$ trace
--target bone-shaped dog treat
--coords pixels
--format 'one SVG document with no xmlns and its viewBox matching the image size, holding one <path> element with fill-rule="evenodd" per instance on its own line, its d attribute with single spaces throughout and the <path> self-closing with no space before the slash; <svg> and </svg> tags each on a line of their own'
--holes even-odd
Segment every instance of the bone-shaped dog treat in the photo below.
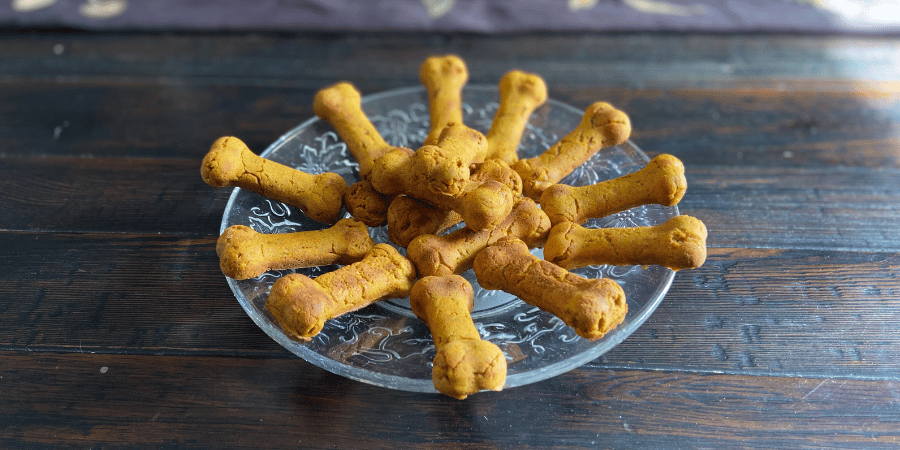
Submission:
<svg viewBox="0 0 900 450">
<path fill-rule="evenodd" d="M 585 162 L 600 149 L 621 144 L 630 136 L 631 126 L 627 115 L 604 102 L 597 102 L 587 108 L 579 125 L 565 137 L 537 157 L 519 160 L 513 167 L 523 179 L 524 187 L 523 194 L 537 201 L 545 189 L 561 180 L 579 166 Z"/>
<path fill-rule="evenodd" d="M 422 235 L 412 240 L 407 250 L 407 255 L 414 263 L 420 276 L 460 274 L 470 268 L 477 254 L 486 247 L 505 237 L 511 236 L 521 239 L 530 247 L 536 247 L 542 245 L 550 229 L 550 221 L 534 201 L 525 197 L 520 197 L 508 217 L 494 228 L 478 231 L 462 228 L 445 235 Z"/>
<path fill-rule="evenodd" d="M 343 178 L 339 175 L 329 172 L 314 175 L 262 158 L 250 151 L 240 139 L 233 137 L 222 137 L 215 141 L 201 164 L 201 175 L 204 181 L 214 187 L 230 186 L 243 188 L 260 195 L 298 207 L 312 219 L 320 223 L 334 224 L 340 217 L 343 196 L 347 186 Z"/>
<path fill-rule="evenodd" d="M 487 155 L 488 149 L 488 142 L 486 137 L 481 133 L 462 124 L 448 124 L 441 132 L 435 145 L 445 150 L 446 154 L 458 156 L 467 167 L 484 161 Z"/>
<path fill-rule="evenodd" d="M 423 201 L 401 194 L 393 199 L 387 211 L 387 224 L 388 236 L 391 242 L 406 248 L 413 239 L 422 234 L 439 234 L 461 221 L 462 217 L 455 211 L 435 207 Z M 517 172 L 501 161 L 492 159 L 476 165 L 470 180 L 479 185 L 488 180 L 493 180 L 508 186 L 514 195 L 520 195 L 522 187 L 521 179 Z"/>
<path fill-rule="evenodd" d="M 564 221 L 582 223 L 590 218 L 599 218 L 637 206 L 654 203 L 669 206 L 675 205 L 682 199 L 687 187 L 683 164 L 675 156 L 663 154 L 654 158 L 641 170 L 621 177 L 582 187 L 576 187 L 560 184 L 553 185 L 544 191 L 540 198 L 540 203 L 554 225 Z"/>
<path fill-rule="evenodd" d="M 430 131 L 424 142 L 428 146 L 436 143 L 441 132 L 449 124 L 463 124 L 462 107 L 462 90 L 468 79 L 467 67 L 462 59 L 454 55 L 445 56 L 433 56 L 426 59 L 420 67 L 420 81 L 425 86 L 429 99 L 430 121 Z"/>
<path fill-rule="evenodd" d="M 387 169 L 383 171 L 377 168 L 373 172 L 372 182 L 375 189 L 386 194 L 401 193 L 424 201 L 440 209 L 457 211 L 466 223 L 467 227 L 478 230 L 492 227 L 501 221 L 511 210 L 515 195 L 505 184 L 492 180 L 488 180 L 482 183 L 473 182 L 467 178 L 466 188 L 462 191 L 461 195 L 453 196 L 427 189 L 418 179 L 409 177 L 403 170 Z M 383 163 L 383 167 L 401 167 L 407 161 L 414 161 L 412 150 L 397 148 L 389 152 L 379 159 L 379 164 Z M 420 149 L 417 153 L 438 147 L 427 146 Z M 390 187 L 387 192 L 381 191 L 380 186 Z M 384 174 L 384 179 L 374 174 Z M 416 161 L 428 161 L 424 158 Z"/>
<path fill-rule="evenodd" d="M 358 163 L 360 176 L 363 180 L 367 180 L 375 160 L 394 147 L 387 144 L 374 126 L 362 110 L 360 93 L 354 86 L 346 82 L 342 82 L 321 90 L 315 95 L 313 105 L 314 111 L 317 116 L 331 124 L 346 145 L 351 154 Z"/>
<path fill-rule="evenodd" d="M 701 220 L 681 214 L 660 225 L 645 227 L 589 229 L 570 222 L 562 222 L 552 228 L 544 249 L 544 258 L 566 269 L 602 264 L 619 265 L 660 265 L 675 270 L 700 267 L 705 262 L 707 229 Z"/>
<path fill-rule="evenodd" d="M 347 211 L 355 218 L 371 227 L 384 226 L 387 222 L 387 212 L 390 204 L 395 196 L 391 195 L 385 195 L 376 191 L 369 181 L 360 181 L 349 186 L 344 196 L 344 205 Z"/>
<path fill-rule="evenodd" d="M 440 392 L 461 400 L 484 389 L 500 391 L 505 383 L 507 368 L 506 360 L 502 352 L 495 344 L 482 340 L 469 314 L 475 302 L 472 287 L 463 277 L 453 275 L 445 277 L 422 277 L 413 287 L 410 293 L 410 304 L 414 313 L 429 326 L 437 353 L 433 361 L 432 377 L 435 388 Z"/>
<path fill-rule="evenodd" d="M 423 201 L 404 195 L 398 195 L 392 201 L 387 212 L 387 231 L 389 239 L 394 243 L 402 247 L 407 247 L 415 237 L 425 234 L 439 234 L 461 221 L 462 217 L 454 211 L 435 207 Z"/>
<path fill-rule="evenodd" d="M 342 219 L 328 229 L 288 233 L 264 234 L 242 225 L 234 225 L 226 229 L 217 242 L 216 250 L 219 257 L 221 270 L 226 276 L 240 280 L 257 277 L 267 271 L 308 267 L 338 263 L 347 264 L 361 260 L 375 245 L 365 224 L 353 219 Z"/>
<path fill-rule="evenodd" d="M 525 302 L 557 316 L 580 336 L 592 340 L 601 337 L 624 320 L 628 308 L 624 292 L 617 283 L 607 278 L 589 279 L 570 272 L 554 264 L 532 255 L 524 242 L 515 238 L 504 238 L 479 253 L 474 260 L 474 270 L 479 284 L 486 289 L 500 289 L 517 296 Z"/>
<path fill-rule="evenodd" d="M 470 181 L 480 184 L 488 180 L 493 180 L 505 185 L 516 195 L 521 195 L 523 187 L 522 179 L 518 173 L 508 165 L 499 159 L 487 159 L 482 163 L 473 165 L 472 173 L 470 177 Z"/>
<path fill-rule="evenodd" d="M 487 148 L 486 138 L 480 133 L 463 125 L 451 125 L 443 130 L 437 145 L 425 145 L 415 152 L 404 148 L 396 148 L 389 151 L 375 161 L 370 177 L 372 184 L 376 190 L 384 194 L 394 194 L 405 193 L 409 195 L 416 191 L 427 190 L 433 193 L 453 197 L 461 195 L 468 185 L 470 177 L 470 164 L 482 162 Z"/>
<path fill-rule="evenodd" d="M 361 308 L 382 299 L 407 297 L 416 279 L 415 269 L 410 261 L 388 244 L 377 244 L 362 260 L 312 279 L 301 274 L 289 274 L 276 281 L 272 286 L 265 306 L 285 333 L 294 339 L 309 340 L 321 331 L 327 320 Z"/>
<path fill-rule="evenodd" d="M 518 159 L 517 150 L 523 133 L 530 116 L 535 110 L 547 100 L 547 88 L 542 78 L 535 75 L 516 70 L 506 74 L 499 83 L 500 101 L 487 137 L 489 150 L 488 157 L 502 160 L 509 165 L 513 165 Z"/>
</svg>

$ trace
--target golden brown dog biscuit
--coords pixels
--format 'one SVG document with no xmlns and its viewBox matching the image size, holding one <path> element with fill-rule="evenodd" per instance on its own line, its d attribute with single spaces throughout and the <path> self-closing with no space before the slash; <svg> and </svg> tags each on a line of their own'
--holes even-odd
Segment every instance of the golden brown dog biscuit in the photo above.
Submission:
<svg viewBox="0 0 900 450">
<path fill-rule="evenodd" d="M 470 314 L 474 300 L 472 287 L 464 278 L 455 275 L 444 277 L 424 277 L 418 280 L 410 292 L 410 304 L 414 313 L 429 326 L 437 352 L 433 362 L 432 378 L 435 389 L 447 395 L 461 400 L 484 389 L 500 391 L 505 383 L 507 367 L 506 360 L 502 352 L 495 344 L 482 340 L 473 322 Z"/>
<path fill-rule="evenodd" d="M 364 224 L 354 219 L 342 219 L 328 229 L 286 233 L 264 234 L 242 225 L 234 225 L 226 229 L 218 239 L 216 248 L 222 272 L 227 276 L 239 280 L 257 277 L 267 271 L 299 268 L 333 264 L 348 264 L 361 260 L 375 244 Z"/>
<path fill-rule="evenodd" d="M 387 210 L 394 197 L 393 195 L 385 195 L 376 191 L 369 181 L 360 181 L 349 186 L 344 196 L 344 205 L 347 211 L 355 218 L 371 227 L 384 226 L 387 222 Z"/>
<path fill-rule="evenodd" d="M 507 236 L 512 236 L 524 240 L 528 246 L 535 247 L 542 245 L 550 229 L 550 221 L 533 200 L 520 196 L 518 201 L 506 219 L 494 228 L 479 231 L 463 228 L 444 235 L 422 235 L 412 240 L 406 253 L 416 266 L 420 276 L 460 274 L 470 268 L 476 255 L 487 246 Z"/>
<path fill-rule="evenodd" d="M 377 168 L 373 170 L 373 186 L 382 193 L 388 194 L 401 192 L 411 197 L 422 200 L 440 209 L 457 211 L 468 227 L 474 229 L 485 229 L 496 225 L 508 214 L 512 207 L 515 195 L 506 185 L 491 179 L 481 183 L 473 182 L 467 178 L 466 186 L 460 195 L 453 196 L 425 188 L 422 180 L 412 180 L 401 170 L 387 169 L 383 171 Z M 383 163 L 385 167 L 401 167 L 405 161 L 413 161 L 413 151 L 406 149 L 394 149 L 379 159 L 379 163 Z M 417 153 L 438 147 L 427 146 L 420 149 Z M 379 179 L 379 173 L 385 174 L 383 179 Z M 415 161 L 428 161 L 427 157 Z M 388 192 L 381 191 L 383 185 Z"/>
<path fill-rule="evenodd" d="M 317 116 L 331 124 L 359 165 L 359 173 L 362 180 L 367 180 L 375 160 L 394 147 L 386 143 L 380 134 L 362 110 L 360 93 L 351 83 L 341 82 L 321 90 L 315 95 L 313 105 L 314 111 Z"/>
<path fill-rule="evenodd" d="M 215 141 L 201 164 L 201 175 L 205 182 L 214 187 L 232 186 L 242 188 L 263 196 L 298 207 L 312 219 L 318 222 L 329 224 L 335 223 L 340 217 L 343 195 L 348 185 L 340 175 L 329 172 L 314 175 L 262 158 L 250 151 L 240 139 L 233 137 L 222 137 Z"/>
<path fill-rule="evenodd" d="M 460 222 L 462 218 L 459 214 L 452 210 L 437 208 L 423 201 L 404 195 L 395 196 L 388 209 L 387 216 L 387 231 L 389 239 L 394 243 L 402 247 L 407 247 L 415 237 L 425 234 L 439 234 Z"/>
<path fill-rule="evenodd" d="M 557 183 L 601 149 L 621 144 L 630 136 L 631 126 L 627 115 L 604 102 L 597 102 L 587 108 L 579 125 L 570 133 L 539 156 L 527 159 L 521 159 L 512 167 L 521 175 L 524 185 L 523 194 L 538 201 L 543 191 L 550 186 Z"/>
<path fill-rule="evenodd" d="M 462 90 L 468 79 L 467 67 L 462 59 L 454 55 L 446 55 L 444 56 L 433 56 L 426 59 L 420 67 L 420 80 L 425 87 L 429 97 L 430 131 L 424 142 L 428 146 L 436 143 L 441 132 L 449 124 L 463 124 L 462 107 Z"/>
<path fill-rule="evenodd" d="M 623 321 L 627 311 L 627 305 L 624 292 L 617 283 L 607 278 L 593 279 L 584 278 L 531 254 L 527 245 L 517 238 L 504 238 L 479 253 L 474 260 L 474 268 L 479 284 L 486 289 L 500 289 L 517 296 L 525 302 L 557 316 L 580 336 L 591 340 L 600 338 Z"/>
<path fill-rule="evenodd" d="M 407 247 L 413 238 L 424 234 L 439 234 L 462 221 L 462 216 L 450 209 L 439 208 L 420 200 L 405 195 L 401 195 L 394 198 L 388 209 L 387 216 L 388 235 L 391 242 L 403 247 Z M 506 164 L 498 160 L 487 160 L 483 163 L 476 164 L 470 179 L 475 185 L 480 185 L 489 180 L 497 181 L 509 187 L 514 196 L 521 194 L 522 183 L 518 174 Z"/>
<path fill-rule="evenodd" d="M 484 161 L 487 155 L 488 149 L 488 142 L 486 137 L 478 131 L 461 124 L 448 124 L 441 132 L 435 145 L 443 149 L 446 155 L 456 155 L 463 163 L 467 168 L 474 164 L 480 163 Z"/>
<path fill-rule="evenodd" d="M 513 165 L 518 159 L 517 149 L 529 118 L 534 111 L 547 100 L 547 88 L 542 78 L 536 75 L 514 70 L 506 74 L 499 83 L 500 101 L 487 137 L 489 150 L 487 158 L 499 159 L 509 165 Z"/>
<path fill-rule="evenodd" d="M 707 229 L 701 220 L 681 214 L 660 225 L 645 227 L 589 229 L 570 222 L 562 222 L 552 228 L 544 249 L 544 258 L 568 270 L 589 265 L 609 264 L 614 265 L 661 265 L 674 270 L 700 267 L 705 262 Z"/>
<path fill-rule="evenodd" d="M 637 206 L 654 203 L 672 207 L 681 200 L 687 187 L 683 164 L 675 157 L 664 153 L 654 158 L 641 170 L 624 176 L 583 187 L 576 187 L 560 184 L 553 185 L 542 193 L 540 203 L 554 225 L 564 221 L 582 223 L 590 218 L 599 218 Z"/>
<path fill-rule="evenodd" d="M 487 159 L 482 163 L 473 165 L 472 173 L 470 177 L 470 181 L 480 184 L 488 180 L 493 180 L 505 185 L 516 195 L 521 195 L 523 187 L 522 179 L 517 172 L 504 162 L 498 159 Z"/>
<path fill-rule="evenodd" d="M 273 284 L 265 306 L 286 335 L 298 340 L 309 340 L 321 331 L 327 320 L 361 308 L 382 299 L 407 297 L 416 279 L 415 270 L 411 262 L 389 244 L 378 244 L 360 261 L 340 268 L 313 279 L 300 274 L 290 274 L 281 278 Z"/>
<path fill-rule="evenodd" d="M 480 133 L 462 125 L 452 125 L 447 127 L 441 135 L 437 145 L 425 145 L 415 152 L 404 148 L 392 149 L 376 160 L 370 178 L 375 189 L 385 195 L 404 193 L 408 195 L 415 191 L 426 190 L 436 194 L 454 197 L 461 195 L 468 185 L 470 178 L 470 165 L 482 162 L 487 148 L 486 138 Z"/>
</svg>

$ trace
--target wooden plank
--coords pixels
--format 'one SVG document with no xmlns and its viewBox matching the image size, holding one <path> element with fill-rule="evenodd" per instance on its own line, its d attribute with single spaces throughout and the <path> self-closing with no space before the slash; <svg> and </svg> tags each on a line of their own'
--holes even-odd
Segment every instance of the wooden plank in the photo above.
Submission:
<svg viewBox="0 0 900 450">
<path fill-rule="evenodd" d="M 700 269 L 679 272 L 666 298 L 651 318 L 633 336 L 593 363 L 600 366 L 629 367 L 633 364 L 660 369 L 689 367 L 698 370 L 713 370 L 725 373 L 821 374 L 899 379 L 895 357 L 891 356 L 895 333 L 900 325 L 900 254 L 739 249 L 712 249 L 706 264 Z"/>
<path fill-rule="evenodd" d="M 900 171 L 839 168 L 809 168 L 697 166 L 687 166 L 689 188 L 680 205 L 681 212 L 701 218 L 711 231 L 707 243 L 712 247 L 743 246 L 757 248 L 828 249 L 900 251 L 900 183 Z M 202 181 L 198 171 L 202 154 L 195 159 L 26 157 L 14 156 L 0 157 L 0 189 L 9 195 L 0 196 L 0 228 L 7 230 L 155 233 L 201 236 L 216 236 L 231 188 L 212 188 Z"/>
<path fill-rule="evenodd" d="M 609 100 L 630 114 L 633 128 L 632 141 L 649 154 L 669 153 L 678 156 L 690 168 L 709 165 L 742 167 L 750 165 L 773 167 L 806 168 L 810 166 L 837 166 L 900 169 L 900 96 L 872 89 L 861 88 L 855 91 L 838 93 L 817 91 L 785 92 L 775 89 L 753 89 L 740 91 L 686 90 L 623 92 L 621 98 L 614 96 Z M 572 96 L 572 103 L 579 104 L 590 100 Z"/>
<path fill-rule="evenodd" d="M 713 246 L 822 249 L 822 250 L 900 251 L 900 191 L 900 174 L 897 170 L 829 169 L 735 167 L 687 167 L 688 190 L 679 207 L 681 214 L 695 215 L 706 223 L 710 231 L 709 244 Z"/>
<path fill-rule="evenodd" d="M 900 94 L 900 87 L 890 93 L 866 86 L 850 92 L 785 92 L 772 88 L 732 92 L 712 89 L 669 90 L 605 88 L 578 89 L 561 85 L 550 85 L 552 97 L 580 108 L 599 100 L 609 101 L 630 115 L 633 127 L 632 141 L 650 154 L 672 153 L 689 165 L 753 165 L 783 167 L 832 166 L 900 168 Z M 345 77 L 337 77 L 290 88 L 168 85 L 152 81 L 115 86 L 87 81 L 30 81 L 8 82 L 0 92 L 0 116 L 6 125 L 0 132 L 0 146 L 9 154 L 158 157 L 202 157 L 212 141 L 223 135 L 237 135 L 259 153 L 283 134 L 313 116 L 311 104 L 315 92 Z M 391 86 L 349 76 L 365 94 L 383 91 Z M 407 79 L 401 86 L 418 86 L 418 79 Z"/>
<path fill-rule="evenodd" d="M 281 135 L 313 116 L 312 99 L 316 90 L 327 85 L 324 81 L 309 89 L 241 88 L 222 86 L 196 88 L 178 85 L 162 85 L 152 82 L 121 86 L 110 86 L 104 82 L 97 84 L 79 81 L 73 83 L 52 81 L 46 82 L 8 83 L 0 91 L 0 119 L 5 124 L 0 133 L 0 145 L 4 154 L 25 155 L 61 155 L 91 158 L 108 157 L 202 158 L 214 140 L 224 135 L 234 135 L 242 138 L 258 154 Z"/>
<path fill-rule="evenodd" d="M 214 237 L 188 238 L 163 235 L 100 235 L 28 233 L 3 233 L 4 249 L 0 264 L 6 269 L 0 289 L 1 332 L 3 347 L 27 350 L 44 347 L 76 352 L 85 351 L 122 351 L 129 349 L 157 352 L 169 349 L 176 353 L 187 351 L 226 353 L 237 351 L 286 353 L 260 331 L 247 317 L 236 301 L 219 269 Z"/>
<path fill-rule="evenodd" d="M 79 232 L 119 232 L 151 234 L 173 234 L 203 236 L 218 236 L 224 209 L 233 188 L 213 188 L 204 182 L 200 174 L 202 156 L 196 159 L 125 158 L 15 157 L 0 158 L 0 189 L 7 194 L 0 197 L 0 228 L 7 230 L 29 230 Z"/>
<path fill-rule="evenodd" d="M 713 250 L 703 268 L 680 272 L 661 306 L 635 334 L 594 364 L 600 367 L 679 369 L 737 373 L 792 374 L 809 377 L 840 376 L 898 379 L 896 362 L 900 356 L 900 336 L 892 331 L 900 327 L 900 253 L 873 253 L 722 248 Z M 289 356 L 256 327 L 236 302 L 218 268 L 213 237 L 191 238 L 161 235 L 6 233 L 0 234 L 0 316 L 0 349 L 30 351 L 229 354 Z"/>
<path fill-rule="evenodd" d="M 332 79 L 354 72 L 389 83 L 392 78 L 415 78 L 420 60 L 433 53 L 457 53 L 468 61 L 476 82 L 493 81 L 514 66 L 543 74 L 552 84 L 611 85 L 634 87 L 722 86 L 737 82 L 768 80 L 768 84 L 842 80 L 897 81 L 899 45 L 889 37 L 861 36 L 832 36 L 635 34 L 608 35 L 600 34 L 466 35 L 355 33 L 305 33 L 301 35 L 259 34 L 107 34 L 49 33 L 35 34 L 11 33 L 0 36 L 0 72 L 7 77 L 32 77 L 66 75 L 87 77 L 105 74 L 131 78 L 148 77 L 205 79 L 232 83 L 289 85 L 305 78 Z M 829 86 L 841 88 L 849 85 L 838 83 Z"/>
<path fill-rule="evenodd" d="M 481 393 L 461 402 L 438 395 L 409 393 L 374 387 L 332 375 L 297 360 L 221 357 L 162 357 L 154 356 L 1 352 L 0 386 L 6 386 L 0 399 L 0 435 L 5 448 L 42 448 L 61 441 L 69 447 L 281 448 L 291 446 L 307 448 L 600 448 L 895 448 L 899 442 L 900 398 L 896 381 L 745 376 L 633 370 L 581 369 L 541 382 L 496 393 Z"/>
</svg>

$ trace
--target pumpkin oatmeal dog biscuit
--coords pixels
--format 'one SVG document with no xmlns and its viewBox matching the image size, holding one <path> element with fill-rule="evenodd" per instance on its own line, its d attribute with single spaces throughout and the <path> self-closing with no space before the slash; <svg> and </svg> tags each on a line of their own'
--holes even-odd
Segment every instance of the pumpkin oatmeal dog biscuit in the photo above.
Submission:
<svg viewBox="0 0 900 450">
<path fill-rule="evenodd" d="M 365 224 L 353 219 L 342 219 L 328 229 L 287 233 L 263 234 L 243 225 L 234 225 L 227 228 L 218 239 L 216 249 L 222 271 L 226 276 L 240 280 L 257 277 L 269 270 L 291 269 L 332 264 L 348 264 L 361 260 L 375 245 Z"/>
<path fill-rule="evenodd" d="M 468 72 L 464 61 L 456 55 L 445 55 L 443 56 L 432 56 L 426 59 L 420 67 L 420 81 L 425 87 L 429 97 L 430 131 L 424 142 L 425 145 L 431 145 L 436 143 L 441 132 L 449 124 L 463 124 L 462 107 L 462 90 L 468 80 Z"/>
<path fill-rule="evenodd" d="M 387 211 L 394 197 L 393 195 L 385 195 L 376 191 L 370 182 L 366 181 L 360 181 L 350 185 L 344 195 L 344 205 L 348 213 L 355 218 L 371 227 L 384 226 L 387 222 Z"/>
<path fill-rule="evenodd" d="M 547 88 L 543 79 L 536 75 L 515 70 L 504 75 L 499 84 L 500 96 L 499 106 L 487 135 L 489 151 L 488 158 L 496 158 L 512 166 L 518 159 L 517 150 L 529 118 L 534 111 L 547 100 Z"/>
<path fill-rule="evenodd" d="M 473 164 L 473 168 L 470 180 L 479 184 L 489 180 L 493 180 L 505 185 L 516 195 L 521 195 L 523 187 L 522 180 L 518 173 L 507 164 L 498 159 L 488 159 L 479 164 Z"/>
<path fill-rule="evenodd" d="M 359 165 L 359 173 L 362 180 L 367 180 L 375 160 L 394 147 L 386 143 L 380 134 L 362 110 L 360 93 L 353 85 L 347 82 L 341 82 L 321 90 L 314 97 L 313 107 L 316 115 L 330 124 L 347 146 L 348 150 Z"/>
<path fill-rule="evenodd" d="M 474 261 L 474 270 L 479 283 L 484 289 L 502 290 L 517 296 L 525 302 L 555 315 L 572 328 L 581 337 L 591 340 L 600 338 L 624 320 L 627 310 L 627 305 L 624 291 L 617 283 L 607 278 L 589 279 L 570 272 L 548 261 L 543 260 L 531 254 L 527 245 L 519 239 L 507 237 L 479 252 Z"/>
<path fill-rule="evenodd" d="M 468 186 L 471 174 L 470 165 L 483 161 L 487 145 L 486 138 L 480 133 L 463 125 L 451 125 L 444 129 L 436 145 L 426 145 L 415 151 L 404 148 L 393 148 L 375 161 L 370 177 L 373 186 L 377 191 L 387 195 L 403 193 L 411 195 L 418 191 L 427 190 L 434 194 L 455 197 L 461 195 Z"/>
<path fill-rule="evenodd" d="M 320 223 L 333 224 L 340 218 L 343 195 L 348 185 L 340 175 L 329 172 L 313 175 L 260 157 L 252 152 L 240 139 L 233 137 L 222 137 L 215 141 L 201 164 L 201 176 L 206 183 L 214 187 L 232 186 L 239 187 L 269 198 L 298 207 L 312 219 Z"/>
<path fill-rule="evenodd" d="M 382 193 L 380 186 L 392 186 L 391 193 L 403 193 L 411 197 L 422 200 L 440 209 L 457 211 L 468 227 L 474 229 L 485 229 L 496 225 L 508 214 L 512 207 L 515 195 L 506 185 L 490 179 L 480 183 L 468 180 L 466 187 L 460 195 L 453 196 L 427 189 L 418 181 L 411 179 L 403 168 L 405 161 L 414 161 L 414 155 L 429 148 L 437 147 L 424 147 L 417 152 L 407 149 L 397 148 L 389 152 L 379 159 L 378 166 L 373 171 L 379 178 L 373 175 L 373 186 Z"/>
<path fill-rule="evenodd" d="M 426 202 L 404 195 L 399 195 L 392 200 L 387 212 L 386 219 L 389 239 L 394 243 L 402 247 L 407 247 L 413 238 L 424 234 L 439 234 L 462 221 L 462 217 L 455 211 L 432 206 Z M 479 186 L 490 179 L 507 186 L 513 193 L 513 198 L 521 194 L 522 186 L 521 179 L 517 172 L 501 161 L 492 159 L 473 165 L 474 169 L 470 180 Z"/>
<path fill-rule="evenodd" d="M 683 164 L 675 156 L 663 154 L 654 158 L 643 168 L 636 172 L 613 179 L 587 186 L 579 187 L 557 184 L 544 191 L 540 198 L 540 203 L 554 225 L 566 221 L 580 224 L 591 218 L 600 218 L 637 206 L 654 203 L 669 206 L 676 205 L 682 198 L 687 188 Z"/>
<path fill-rule="evenodd" d="M 410 292 L 410 305 L 414 313 L 429 326 L 437 353 L 433 361 L 432 379 L 435 387 L 439 392 L 461 400 L 482 390 L 501 390 L 505 382 L 507 367 L 505 356 L 495 344 L 482 340 L 472 320 L 470 313 L 474 304 L 473 286 L 461 276 L 451 275 L 445 277 L 427 276 L 418 280 Z"/>
<path fill-rule="evenodd" d="M 570 133 L 543 153 L 533 158 L 519 160 L 513 167 L 521 176 L 524 184 L 523 194 L 537 201 L 545 189 L 561 180 L 601 149 L 621 144 L 627 140 L 631 132 L 631 125 L 627 115 L 604 102 L 597 102 L 587 107 L 579 125 Z"/>
<path fill-rule="evenodd" d="M 552 228 L 544 249 L 544 258 L 564 268 L 572 269 L 589 265 L 609 264 L 614 265 L 660 265 L 675 270 L 701 267 L 705 261 L 707 252 L 706 246 L 707 230 L 702 221 L 693 217 L 682 215 L 673 218 L 660 225 L 644 227 L 591 229 L 569 222 L 560 223 Z"/>
<path fill-rule="evenodd" d="M 376 244 L 362 260 L 312 279 L 301 274 L 289 274 L 276 281 L 272 286 L 265 306 L 285 333 L 293 339 L 308 341 L 322 330 L 326 321 L 383 299 L 407 297 L 416 279 L 415 270 L 411 262 L 389 244 Z"/>
<path fill-rule="evenodd" d="M 548 234 L 550 227 L 549 220 L 534 201 L 525 197 L 520 197 L 511 212 L 504 221 L 492 229 L 476 231 L 467 228 L 463 228 L 444 235 L 422 235 L 412 240 L 408 247 L 407 254 L 417 268 L 419 276 L 460 274 L 472 267 L 473 261 L 479 251 L 505 237 L 511 236 L 521 239 L 530 247 L 537 247 L 542 245 Z"/>
<path fill-rule="evenodd" d="M 387 216 L 387 233 L 390 241 L 402 247 L 407 247 L 414 238 L 424 234 L 440 234 L 460 222 L 462 218 L 459 214 L 452 210 L 437 208 L 423 201 L 404 195 L 395 196 L 388 209 Z"/>
</svg>

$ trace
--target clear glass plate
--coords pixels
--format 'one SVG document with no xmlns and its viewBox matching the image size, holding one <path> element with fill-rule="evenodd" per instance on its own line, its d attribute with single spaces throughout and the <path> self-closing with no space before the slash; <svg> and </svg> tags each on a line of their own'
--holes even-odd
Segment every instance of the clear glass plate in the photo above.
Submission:
<svg viewBox="0 0 900 450">
<path fill-rule="evenodd" d="M 226 279 L 240 304 L 257 325 L 282 346 L 312 364 L 339 375 L 383 387 L 416 392 L 436 392 L 430 379 L 435 351 L 428 327 L 411 313 L 408 299 L 386 300 L 327 322 L 322 332 L 309 342 L 296 342 L 285 335 L 264 307 L 272 283 L 285 273 L 298 272 L 313 277 L 337 269 L 337 265 L 289 271 L 274 271 L 250 280 Z M 622 324 L 602 338 L 591 342 L 578 336 L 559 319 L 501 291 L 491 291 L 480 288 L 471 270 L 464 274 L 475 290 L 474 320 L 482 338 L 496 344 L 505 354 L 509 365 L 505 388 L 520 386 L 553 377 L 599 357 L 634 332 L 655 310 L 672 283 L 674 271 L 658 266 L 591 266 L 574 271 L 584 277 L 608 277 L 619 283 L 626 293 L 629 310 Z M 329 123 L 313 118 L 299 125 L 269 146 L 260 156 L 310 173 L 337 172 L 350 184 L 358 181 L 357 165 Z M 421 146 L 429 130 L 428 99 L 422 87 L 412 87 L 363 97 L 363 110 L 389 144 L 416 149 Z M 226 207 L 220 231 L 239 223 L 264 233 L 280 233 L 326 228 L 309 219 L 299 209 L 235 188 Z M 519 147 L 520 157 L 532 157 L 547 149 L 579 124 L 584 111 L 551 99 L 533 113 Z M 636 171 L 648 162 L 648 157 L 629 141 L 617 147 L 602 150 L 561 182 L 572 185 L 587 185 Z M 486 134 L 499 103 L 496 86 L 469 86 L 464 89 L 464 123 Z M 679 214 L 676 208 L 650 204 L 589 222 L 585 226 L 598 228 L 655 225 Z M 386 228 L 370 228 L 375 242 L 388 242 Z"/>
</svg>

